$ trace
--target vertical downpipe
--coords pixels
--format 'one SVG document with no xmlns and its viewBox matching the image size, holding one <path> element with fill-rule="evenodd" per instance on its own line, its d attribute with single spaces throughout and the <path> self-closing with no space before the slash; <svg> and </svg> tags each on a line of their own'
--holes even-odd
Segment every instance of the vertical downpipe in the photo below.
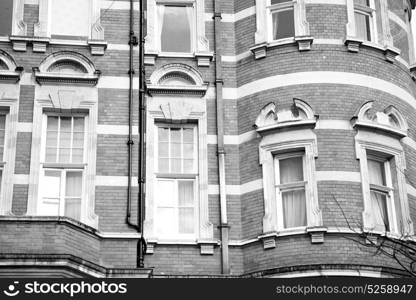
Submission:
<svg viewBox="0 0 416 300">
<path fill-rule="evenodd" d="M 139 45 L 140 43 L 139 52 L 139 66 L 140 70 L 139 75 L 139 143 L 139 151 L 138 168 L 139 176 L 138 215 L 138 222 L 141 233 L 141 237 L 138 245 L 139 267 L 144 268 L 144 256 L 146 252 L 146 242 L 144 236 L 145 199 L 145 166 L 146 168 L 145 159 L 145 143 L 146 121 L 146 115 L 145 94 L 146 90 L 144 60 L 144 46 L 145 42 L 144 35 L 144 0 L 140 0 Z"/>
<path fill-rule="evenodd" d="M 222 274 L 230 274 L 229 255 L 229 229 L 227 215 L 226 183 L 225 176 L 225 158 L 224 135 L 224 115 L 223 92 L 222 63 L 221 60 L 222 53 L 221 44 L 221 36 L 222 32 L 220 0 L 215 0 L 214 5 L 214 25 L 215 47 L 215 67 L 216 99 L 217 121 L 217 135 L 218 141 L 217 146 L 220 192 L 220 212 L 221 223 L 219 227 L 221 231 L 221 247 L 222 269 Z"/>
</svg>

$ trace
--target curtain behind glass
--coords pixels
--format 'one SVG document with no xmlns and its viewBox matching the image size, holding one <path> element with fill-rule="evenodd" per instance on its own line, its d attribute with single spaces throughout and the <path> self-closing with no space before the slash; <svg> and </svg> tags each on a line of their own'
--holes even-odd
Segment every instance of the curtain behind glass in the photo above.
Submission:
<svg viewBox="0 0 416 300">
<path fill-rule="evenodd" d="M 178 181 L 178 206 L 179 214 L 179 233 L 184 234 L 190 234 L 194 233 L 194 181 Z"/>
<path fill-rule="evenodd" d="M 5 122 L 6 116 L 4 115 L 0 115 L 0 162 L 3 162 L 4 159 L 3 156 L 5 144 Z"/>
<path fill-rule="evenodd" d="M 295 157 L 286 159 L 283 159 L 279 160 L 280 178 L 280 184 L 285 184 L 289 183 L 300 182 L 304 180 L 303 173 L 303 159 L 300 155 L 299 157 Z"/>
<path fill-rule="evenodd" d="M 387 196 L 384 194 L 379 193 L 374 191 L 371 191 L 372 210 L 373 212 L 375 224 L 378 227 L 382 227 L 385 231 L 389 231 L 389 225 L 387 209 Z"/>
<path fill-rule="evenodd" d="M 289 191 L 282 192 L 283 209 L 284 221 L 284 228 L 301 227 L 307 225 L 306 210 L 306 205 L 305 192 L 304 188 L 299 190 Z"/>
<path fill-rule="evenodd" d="M 370 26 L 370 17 L 366 15 L 359 13 L 355 12 L 356 33 L 357 38 L 361 39 L 365 41 L 370 41 L 371 39 Z"/>
<path fill-rule="evenodd" d="M 289 9 L 287 10 L 277 11 L 272 13 L 273 31 L 273 39 L 276 40 L 291 37 L 295 36 L 294 18 L 294 11 L 293 9 Z"/>
<path fill-rule="evenodd" d="M 65 204 L 65 216 L 78 220 L 80 220 L 81 216 L 81 208 L 82 186 L 82 172 L 69 172 L 69 170 L 66 174 L 66 181 Z"/>
<path fill-rule="evenodd" d="M 191 25 L 193 23 L 189 23 L 189 19 L 186 6 L 168 6 L 166 5 L 164 9 L 163 18 L 163 23 L 161 26 L 161 52 L 191 52 Z"/>
</svg>

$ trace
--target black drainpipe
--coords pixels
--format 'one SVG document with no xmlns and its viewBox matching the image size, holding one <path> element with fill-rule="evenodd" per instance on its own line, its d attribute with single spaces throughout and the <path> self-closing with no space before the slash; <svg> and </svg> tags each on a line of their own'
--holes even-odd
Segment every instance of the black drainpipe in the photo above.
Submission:
<svg viewBox="0 0 416 300">
<path fill-rule="evenodd" d="M 129 40 L 129 72 L 128 70 L 129 78 L 129 134 L 127 143 L 128 147 L 128 183 L 127 206 L 127 211 L 126 222 L 129 226 L 133 228 L 140 234 L 140 238 L 138 242 L 137 249 L 137 257 L 136 264 L 137 268 L 144 268 L 143 258 L 144 248 L 142 240 L 143 240 L 142 224 L 141 219 L 141 199 L 139 195 L 138 208 L 138 221 L 135 225 L 131 220 L 132 194 L 132 187 L 131 183 L 132 179 L 132 172 L 133 174 L 132 165 L 133 145 L 134 145 L 132 129 L 133 113 L 133 84 L 135 71 L 134 70 L 134 47 L 138 45 L 138 41 L 133 29 L 134 23 L 134 11 L 133 0 L 130 0 L 130 17 Z"/>
<path fill-rule="evenodd" d="M 140 42 L 139 65 L 140 70 L 139 77 L 139 148 L 138 168 L 139 176 L 138 214 L 138 221 L 141 231 L 141 237 L 138 244 L 139 267 L 144 267 L 144 256 L 146 252 L 147 245 L 144 236 L 144 226 L 143 226 L 145 215 L 145 180 L 146 176 L 145 153 L 145 143 L 146 121 L 146 116 L 145 95 L 146 91 L 144 59 L 144 48 L 145 44 L 144 33 L 144 0 L 140 0 L 140 15 L 139 44 Z"/>
</svg>

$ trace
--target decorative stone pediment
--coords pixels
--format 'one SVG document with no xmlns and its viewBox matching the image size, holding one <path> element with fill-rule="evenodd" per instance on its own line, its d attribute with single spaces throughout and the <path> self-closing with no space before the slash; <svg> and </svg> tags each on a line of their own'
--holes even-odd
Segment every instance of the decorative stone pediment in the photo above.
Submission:
<svg viewBox="0 0 416 300">
<path fill-rule="evenodd" d="M 305 102 L 303 100 L 294 98 L 293 101 L 293 105 L 290 107 L 285 107 L 278 109 L 277 105 L 272 102 L 266 105 L 261 111 L 255 123 L 256 129 L 257 127 L 257 132 L 262 133 L 287 127 L 292 126 L 315 126 L 318 116 L 314 114 L 312 108 Z"/>
<path fill-rule="evenodd" d="M 97 70 L 92 62 L 86 57 L 78 53 L 69 51 L 60 51 L 47 56 L 38 68 L 34 68 L 34 73 L 36 80 L 39 84 L 60 85 L 80 85 L 95 86 L 97 83 L 100 76 L 101 72 Z"/>
<path fill-rule="evenodd" d="M 0 82 L 13 83 L 17 83 L 20 79 L 23 69 L 22 67 L 17 67 L 17 66 L 13 58 L 6 52 L 2 50 L 0 50 Z"/>
<path fill-rule="evenodd" d="M 386 108 L 382 111 L 376 111 L 373 107 L 374 101 L 370 101 L 361 106 L 361 107 L 352 119 L 352 123 L 354 127 L 363 127 L 375 129 L 384 131 L 400 138 L 407 136 L 408 125 L 405 119 L 399 111 L 395 107 L 391 105 Z"/>
<path fill-rule="evenodd" d="M 208 88 L 208 84 L 204 82 L 200 73 L 191 67 L 183 64 L 168 64 L 157 70 L 152 74 L 147 86 L 149 94 L 180 94 L 189 95 L 204 96 Z"/>
</svg>

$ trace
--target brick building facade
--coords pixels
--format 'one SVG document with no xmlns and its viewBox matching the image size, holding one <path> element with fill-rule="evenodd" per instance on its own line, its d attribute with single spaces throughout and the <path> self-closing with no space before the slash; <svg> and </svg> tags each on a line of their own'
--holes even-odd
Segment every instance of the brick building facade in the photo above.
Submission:
<svg viewBox="0 0 416 300">
<path fill-rule="evenodd" d="M 415 56 L 410 21 L 415 2 L 410 0 L 237 0 L 233 1 L 191 0 L 146 0 L 144 69 L 146 76 L 145 192 L 143 236 L 148 244 L 143 268 L 136 268 L 138 239 L 143 235 L 126 222 L 127 211 L 135 220 L 138 214 L 139 106 L 139 47 L 133 46 L 133 73 L 130 67 L 130 0 L 5 0 L 0 5 L 0 152 L 3 156 L 0 166 L 0 276 L 82 276 L 105 277 L 228 276 L 232 277 L 329 276 L 333 275 L 378 277 L 407 275 L 396 261 L 352 240 L 363 232 L 370 232 L 374 241 L 386 235 L 399 240 L 414 241 L 416 221 L 416 114 Z M 133 31 L 139 32 L 139 1 L 133 1 Z M 132 158 L 129 165 L 129 131 L 132 135 Z"/>
</svg>

